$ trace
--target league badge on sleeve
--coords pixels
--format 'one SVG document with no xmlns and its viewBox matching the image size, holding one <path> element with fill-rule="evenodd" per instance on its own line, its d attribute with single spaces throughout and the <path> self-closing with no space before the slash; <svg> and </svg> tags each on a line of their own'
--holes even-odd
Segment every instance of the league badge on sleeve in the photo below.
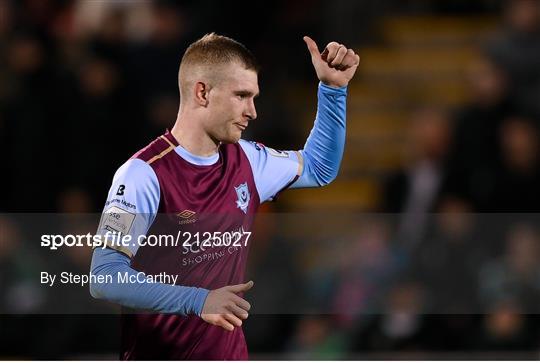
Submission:
<svg viewBox="0 0 540 363">
<path fill-rule="evenodd" d="M 136 214 L 128 212 L 127 210 L 114 206 L 112 206 L 103 213 L 101 218 L 100 225 L 98 230 L 105 232 L 107 231 L 119 233 L 120 237 L 121 236 L 129 234 L 134 221 L 136 216 Z"/>
<path fill-rule="evenodd" d="M 289 157 L 289 153 L 286 151 L 279 150 L 268 147 L 265 149 L 267 149 L 269 154 L 276 157 L 282 157 L 287 158 Z"/>
<path fill-rule="evenodd" d="M 254 146 L 257 151 L 262 151 L 260 150 L 264 149 L 264 144 L 263 144 L 259 142 L 254 141 L 250 141 L 250 143 Z"/>
<path fill-rule="evenodd" d="M 243 212 L 247 214 L 247 210 L 249 205 L 250 198 L 250 194 L 248 188 L 247 182 L 244 183 L 234 187 L 238 198 L 236 202 L 237 203 L 237 207 L 241 209 Z"/>
</svg>

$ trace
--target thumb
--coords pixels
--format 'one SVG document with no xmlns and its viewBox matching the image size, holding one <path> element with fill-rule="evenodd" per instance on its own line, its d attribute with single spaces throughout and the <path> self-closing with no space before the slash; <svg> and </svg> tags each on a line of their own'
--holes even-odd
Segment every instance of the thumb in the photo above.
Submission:
<svg viewBox="0 0 540 363">
<path fill-rule="evenodd" d="M 253 281 L 249 281 L 249 282 L 243 284 L 233 285 L 229 286 L 229 291 L 233 292 L 234 293 L 246 292 L 247 291 L 253 287 L 254 283 Z"/>
<path fill-rule="evenodd" d="M 315 41 L 308 36 L 304 36 L 303 38 L 312 57 L 312 58 L 319 57 L 320 57 L 320 55 L 318 47 Z"/>
</svg>

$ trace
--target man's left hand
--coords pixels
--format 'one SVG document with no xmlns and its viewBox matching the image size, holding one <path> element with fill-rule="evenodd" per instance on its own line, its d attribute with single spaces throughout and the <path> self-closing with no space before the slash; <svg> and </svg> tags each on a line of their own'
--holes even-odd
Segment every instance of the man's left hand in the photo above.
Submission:
<svg viewBox="0 0 540 363">
<path fill-rule="evenodd" d="M 360 58 L 352 49 L 349 49 L 343 45 L 336 42 L 330 42 L 326 47 L 322 53 L 320 53 L 317 44 L 309 36 L 304 36 L 304 40 L 311 55 L 312 62 L 319 80 L 328 86 L 337 88 L 347 86 L 349 82 L 353 77 L 359 64 Z"/>
</svg>

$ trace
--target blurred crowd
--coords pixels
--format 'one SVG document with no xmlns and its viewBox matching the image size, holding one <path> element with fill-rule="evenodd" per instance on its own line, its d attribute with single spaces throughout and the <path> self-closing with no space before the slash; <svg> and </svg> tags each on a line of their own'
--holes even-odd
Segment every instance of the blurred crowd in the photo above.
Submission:
<svg viewBox="0 0 540 363">
<path fill-rule="evenodd" d="M 376 211 L 385 213 L 363 225 L 345 250 L 347 257 L 324 271 L 309 272 L 301 281 L 312 279 L 315 295 L 331 279 L 330 288 L 323 292 L 330 315 L 299 318 L 290 357 L 335 359 L 368 356 L 372 352 L 395 352 L 397 358 L 408 352 L 419 358 L 426 351 L 453 351 L 538 352 L 540 345 L 540 327 L 537 315 L 540 301 L 540 229 L 536 212 L 540 211 L 540 138 L 540 2 L 533 0 L 514 0 L 502 4 L 500 30 L 477 47 L 480 57 L 469 65 L 467 79 L 470 97 L 467 102 L 451 110 L 433 105 L 420 105 L 411 113 L 408 131 L 410 158 L 403 168 L 387 176 L 380 204 Z"/>
<path fill-rule="evenodd" d="M 452 1 L 364 2 L 372 15 L 393 11 L 437 14 L 494 12 L 500 16 L 500 30 L 477 48 L 483 56 L 469 65 L 467 78 L 471 99 L 453 110 L 431 105 L 420 105 L 411 113 L 408 138 L 412 157 L 401 169 L 384 176 L 384 186 L 375 218 L 362 221 L 337 255 L 321 240 L 319 255 L 302 265 L 303 245 L 287 236 L 260 233 L 260 247 L 254 247 L 250 269 L 261 287 L 253 296 L 262 305 L 286 305 L 299 290 L 320 308 L 311 315 L 252 315 L 245 330 L 253 356 L 341 359 L 377 352 L 494 351 L 537 353 L 540 347 L 540 322 L 536 315 L 540 300 L 540 231 L 534 213 L 540 210 L 540 4 L 535 0 L 505 1 Z M 313 82 L 312 70 L 301 44 L 292 42 L 306 33 L 324 39 L 337 23 L 324 19 L 325 2 L 282 1 L 263 6 L 240 0 L 235 8 L 221 2 L 169 1 L 94 1 L 0 0 L 0 156 L 4 170 L 1 181 L 0 213 L 39 212 L 75 213 L 100 212 L 116 167 L 174 123 L 179 102 L 176 76 L 181 53 L 190 42 L 211 30 L 237 38 L 255 52 L 263 66 L 259 112 L 266 120 L 245 135 L 282 148 L 303 138 L 282 106 L 280 91 L 289 81 Z M 51 265 L 36 248 L 20 245 L 36 239 L 39 228 L 15 223 L 16 218 L 0 217 L 0 311 L 23 315 L 1 317 L 0 338 L 8 356 L 60 357 L 71 354 L 114 355 L 118 336 L 117 317 L 73 316 L 23 317 L 44 309 L 62 314 L 62 302 L 70 300 L 69 290 L 51 296 L 34 286 L 38 272 Z M 87 272 L 92 251 L 72 248 L 70 253 L 55 256 L 54 268 Z M 361 7 L 363 2 L 345 2 L 331 12 L 336 15 Z M 66 224 L 55 227 L 74 233 L 73 228 L 92 232 L 93 224 Z M 349 36 L 347 40 L 363 43 L 366 35 Z M 285 57 L 290 61 L 291 72 L 281 66 Z M 87 340 L 99 335 L 100 343 Z"/>
</svg>

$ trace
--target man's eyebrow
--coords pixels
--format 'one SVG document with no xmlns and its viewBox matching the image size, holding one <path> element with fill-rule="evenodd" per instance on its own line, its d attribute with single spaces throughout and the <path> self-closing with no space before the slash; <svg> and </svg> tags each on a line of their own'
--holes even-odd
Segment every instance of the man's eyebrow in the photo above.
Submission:
<svg viewBox="0 0 540 363">
<path fill-rule="evenodd" d="M 248 90 L 237 90 L 239 91 L 235 91 L 236 96 L 237 95 L 248 96 L 253 96 L 255 98 L 259 97 L 259 93 L 254 94 L 254 93 Z"/>
</svg>

